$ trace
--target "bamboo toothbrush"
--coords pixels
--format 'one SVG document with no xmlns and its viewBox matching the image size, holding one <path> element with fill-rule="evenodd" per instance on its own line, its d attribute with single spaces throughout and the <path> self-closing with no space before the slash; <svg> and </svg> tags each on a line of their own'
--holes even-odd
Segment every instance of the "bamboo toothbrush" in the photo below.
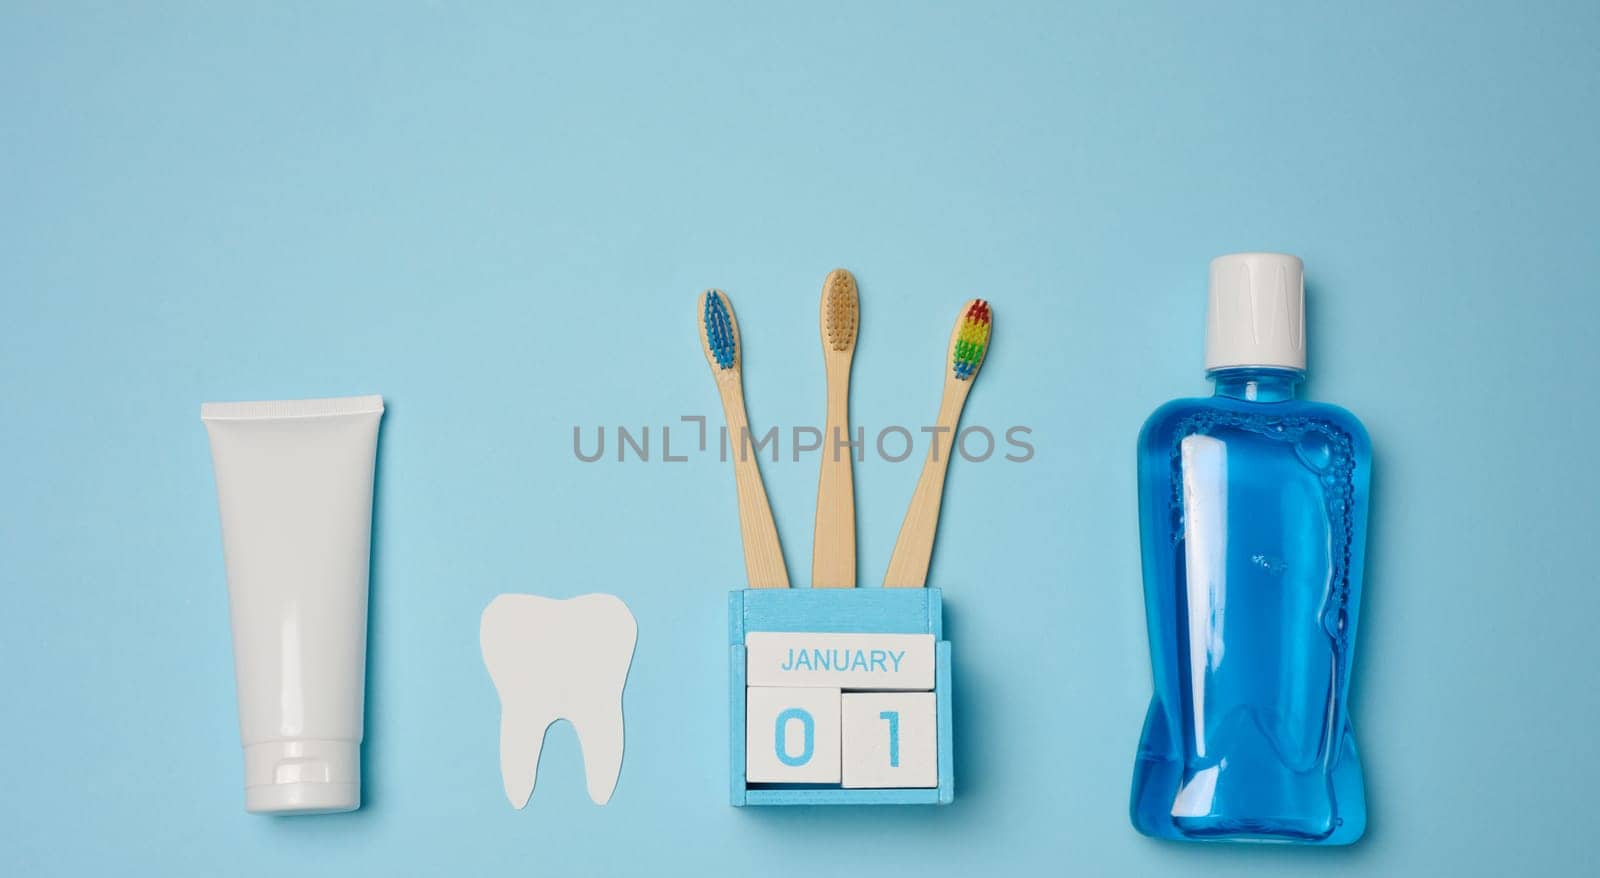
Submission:
<svg viewBox="0 0 1600 878">
<path fill-rule="evenodd" d="M 992 320 L 989 304 L 976 298 L 965 305 L 950 338 L 943 394 L 932 444 L 893 551 L 884 583 L 885 587 L 924 587 L 932 554 L 947 467 L 955 446 L 956 433 L 962 409 L 989 344 Z"/>
<path fill-rule="evenodd" d="M 721 290 L 709 289 L 702 294 L 700 304 L 700 336 L 705 354 L 714 376 L 725 413 L 736 480 L 741 533 L 748 584 L 752 588 L 788 588 L 789 581 L 772 513 L 754 453 L 749 449 L 749 430 L 741 378 L 742 354 L 738 326 L 729 299 Z"/>
<path fill-rule="evenodd" d="M 820 306 L 820 326 L 827 381 L 826 418 L 815 521 L 812 587 L 853 588 L 856 584 L 856 548 L 853 479 L 853 449 L 846 444 L 841 456 L 839 438 L 848 443 L 851 433 L 848 408 L 850 372 L 859 324 L 858 288 L 852 274 L 843 268 L 832 271 L 825 280 Z"/>
</svg>

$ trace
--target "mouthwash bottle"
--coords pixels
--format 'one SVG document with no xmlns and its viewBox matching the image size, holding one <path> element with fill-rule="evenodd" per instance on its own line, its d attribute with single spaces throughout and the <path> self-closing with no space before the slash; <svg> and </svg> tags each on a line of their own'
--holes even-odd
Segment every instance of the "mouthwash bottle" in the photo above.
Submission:
<svg viewBox="0 0 1600 878">
<path fill-rule="evenodd" d="M 1361 593 L 1371 454 L 1368 436 L 1357 419 L 1342 408 L 1295 398 L 1306 368 L 1302 261 L 1288 254 L 1248 253 L 1219 257 L 1211 263 L 1205 370 L 1215 389 L 1210 398 L 1176 400 L 1158 408 L 1141 430 L 1138 447 L 1139 501 L 1144 585 L 1154 689 L 1135 764 L 1131 797 L 1131 821 L 1145 835 L 1184 840 L 1250 840 L 1346 845 L 1362 836 L 1366 820 L 1363 778 L 1348 710 L 1348 693 Z"/>
</svg>

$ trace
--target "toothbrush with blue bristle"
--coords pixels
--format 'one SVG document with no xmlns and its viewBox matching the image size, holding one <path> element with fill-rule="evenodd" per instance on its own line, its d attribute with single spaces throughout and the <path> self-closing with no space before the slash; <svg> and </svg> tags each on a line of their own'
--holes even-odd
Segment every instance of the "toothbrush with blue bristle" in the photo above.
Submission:
<svg viewBox="0 0 1600 878">
<path fill-rule="evenodd" d="M 737 491 L 741 533 L 749 588 L 789 588 L 788 576 L 775 524 L 754 451 L 750 446 L 750 434 L 742 384 L 740 335 L 730 300 L 722 290 L 708 289 L 702 294 L 700 302 L 700 338 L 724 408 Z"/>
</svg>

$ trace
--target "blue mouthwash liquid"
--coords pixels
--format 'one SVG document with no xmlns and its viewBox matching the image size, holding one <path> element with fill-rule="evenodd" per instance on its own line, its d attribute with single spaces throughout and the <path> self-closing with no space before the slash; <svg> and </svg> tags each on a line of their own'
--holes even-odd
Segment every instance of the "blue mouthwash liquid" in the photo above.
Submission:
<svg viewBox="0 0 1600 878">
<path fill-rule="evenodd" d="M 1146 835 L 1185 840 L 1254 840 L 1334 844 L 1354 842 L 1366 828 L 1363 780 L 1347 706 L 1361 584 L 1371 453 L 1362 424 L 1341 408 L 1294 398 L 1304 370 L 1303 298 L 1300 260 L 1277 254 L 1238 254 L 1213 261 L 1207 348 L 1208 375 L 1216 386 L 1211 398 L 1172 401 L 1155 412 L 1141 431 L 1138 454 L 1143 571 L 1155 694 L 1147 715 L 1134 771 L 1130 811 L 1134 825 Z"/>
</svg>

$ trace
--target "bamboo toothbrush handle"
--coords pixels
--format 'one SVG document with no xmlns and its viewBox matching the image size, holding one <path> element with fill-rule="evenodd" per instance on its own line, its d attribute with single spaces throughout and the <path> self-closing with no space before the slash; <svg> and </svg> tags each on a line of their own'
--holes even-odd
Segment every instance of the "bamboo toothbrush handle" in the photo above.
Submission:
<svg viewBox="0 0 1600 878">
<path fill-rule="evenodd" d="M 935 434 L 893 551 L 884 582 L 884 587 L 904 587 L 919 588 L 925 586 L 936 534 L 944 484 L 951 456 L 955 450 L 956 431 L 970 382 L 947 382 L 937 422 L 939 428 Z"/>
<path fill-rule="evenodd" d="M 849 357 L 829 357 L 827 361 L 827 415 L 823 441 L 813 545 L 812 586 L 819 588 L 852 588 L 856 586 L 856 546 L 853 477 L 853 449 L 847 444 L 851 439 L 848 417 L 848 389 L 850 362 Z"/>
<path fill-rule="evenodd" d="M 742 385 L 737 380 L 719 381 L 729 433 L 729 452 L 734 464 L 742 544 L 744 549 L 748 586 L 752 588 L 788 588 L 789 582 L 774 520 L 756 459 L 758 454 L 748 445 L 749 429 L 743 400 Z"/>
</svg>

